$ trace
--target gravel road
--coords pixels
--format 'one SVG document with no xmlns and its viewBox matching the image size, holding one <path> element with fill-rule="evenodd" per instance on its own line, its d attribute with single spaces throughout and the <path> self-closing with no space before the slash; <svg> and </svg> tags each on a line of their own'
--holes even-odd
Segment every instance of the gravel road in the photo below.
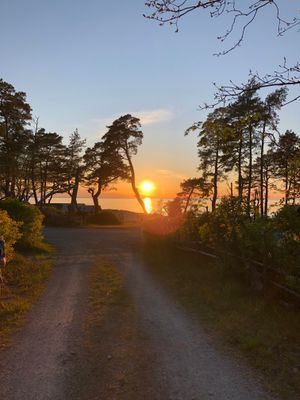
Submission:
<svg viewBox="0 0 300 400">
<path fill-rule="evenodd" d="M 57 247 L 58 251 L 55 260 L 56 267 L 39 302 L 35 305 L 30 313 L 25 327 L 14 338 L 11 347 L 0 354 L 0 397 L 6 400 L 72 400 L 79 397 L 69 391 L 70 381 L 75 388 L 81 382 L 72 381 L 72 353 L 69 348 L 78 346 L 85 314 L 88 293 L 87 280 L 89 269 L 100 255 L 109 258 L 123 274 L 126 286 L 134 304 L 139 328 L 144 334 L 144 344 L 153 355 L 147 368 L 152 380 L 136 383 L 140 387 L 152 384 L 152 388 L 145 388 L 145 396 L 141 397 L 139 390 L 133 400 L 148 399 L 146 393 L 151 393 L 152 400 L 265 400 L 274 399 L 263 390 L 250 370 L 240 362 L 227 355 L 220 352 L 198 324 L 189 317 L 182 308 L 171 299 L 149 273 L 138 251 L 142 238 L 138 229 L 68 229 L 48 228 L 45 233 L 46 239 Z M 89 398 L 103 400 L 123 399 L 122 394 L 111 398 L 94 392 Z"/>
</svg>

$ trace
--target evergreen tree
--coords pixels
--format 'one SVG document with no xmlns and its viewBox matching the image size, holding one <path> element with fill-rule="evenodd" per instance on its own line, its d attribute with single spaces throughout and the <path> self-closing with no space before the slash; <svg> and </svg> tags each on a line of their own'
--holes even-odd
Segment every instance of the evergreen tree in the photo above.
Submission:
<svg viewBox="0 0 300 400">
<path fill-rule="evenodd" d="M 103 137 L 105 147 L 115 149 L 120 155 L 123 161 L 127 165 L 129 172 L 129 180 L 135 196 L 145 214 L 147 213 L 145 206 L 136 184 L 136 176 L 132 160 L 133 156 L 137 154 L 138 148 L 142 143 L 143 133 L 140 128 L 141 128 L 140 120 L 128 114 L 123 116 L 122 116 L 113 122 L 111 126 L 108 127 L 108 132 Z"/>
</svg>

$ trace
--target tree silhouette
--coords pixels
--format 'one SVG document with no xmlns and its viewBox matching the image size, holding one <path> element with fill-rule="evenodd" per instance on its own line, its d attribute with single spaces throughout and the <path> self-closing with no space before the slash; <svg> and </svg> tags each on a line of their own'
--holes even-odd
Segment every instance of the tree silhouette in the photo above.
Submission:
<svg viewBox="0 0 300 400">
<path fill-rule="evenodd" d="M 226 142 L 229 131 L 228 126 L 228 110 L 225 108 L 218 108 L 208 115 L 207 119 L 204 123 L 198 122 L 194 124 L 189 128 L 187 129 L 186 134 L 191 132 L 198 131 L 199 140 L 197 145 L 198 149 L 198 154 L 200 161 L 199 168 L 212 191 L 212 210 L 215 210 L 218 196 L 218 182 L 224 177 L 223 158 L 223 143 Z"/>
<path fill-rule="evenodd" d="M 70 207 L 70 211 L 73 212 L 78 208 L 77 203 L 77 198 L 79 187 L 80 181 L 81 183 L 84 167 L 82 161 L 83 161 L 82 152 L 86 142 L 86 140 L 82 140 L 79 133 L 77 129 L 71 134 L 69 140 L 69 144 L 66 148 L 65 159 L 65 165 L 67 177 L 67 186 L 68 184 L 67 192 L 71 199 Z"/>
<path fill-rule="evenodd" d="M 211 191 L 211 184 L 207 183 L 204 177 L 198 178 L 189 178 L 180 183 L 181 191 L 176 195 L 185 201 L 183 213 L 186 214 L 189 209 L 191 202 L 194 198 L 199 199 L 208 197 Z"/>
<path fill-rule="evenodd" d="M 122 116 L 113 122 L 111 126 L 108 127 L 108 132 L 103 136 L 104 144 L 106 147 L 114 149 L 121 155 L 122 159 L 128 167 L 129 171 L 129 178 L 134 194 L 144 213 L 147 213 L 145 206 L 136 184 L 136 179 L 135 172 L 132 160 L 132 157 L 137 154 L 138 148 L 142 143 L 143 136 L 143 132 L 140 130 L 141 126 L 139 119 L 129 114 Z"/>
<path fill-rule="evenodd" d="M 21 154 L 27 145 L 29 131 L 25 128 L 31 119 L 31 107 L 26 101 L 26 94 L 23 92 L 16 92 L 15 88 L 10 84 L 0 79 L 0 152 L 1 174 L 1 190 L 5 197 L 16 197 L 17 188 L 16 188 L 18 172 L 21 170 L 20 164 Z"/>
<path fill-rule="evenodd" d="M 103 190 L 104 190 L 119 179 L 128 179 L 128 168 L 124 163 L 121 156 L 118 151 L 110 146 L 106 146 L 103 141 L 95 143 L 93 147 L 86 150 L 84 157 L 86 173 L 85 178 L 85 183 L 92 198 L 96 215 L 101 209 L 99 202 L 99 198 Z"/>
</svg>

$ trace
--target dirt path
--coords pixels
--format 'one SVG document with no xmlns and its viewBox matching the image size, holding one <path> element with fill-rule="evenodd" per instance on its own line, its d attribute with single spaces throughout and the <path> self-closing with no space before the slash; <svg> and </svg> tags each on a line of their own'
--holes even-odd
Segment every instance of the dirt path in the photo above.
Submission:
<svg viewBox="0 0 300 400">
<path fill-rule="evenodd" d="M 259 386 L 248 369 L 215 349 L 213 344 L 197 323 L 192 321 L 181 308 L 172 301 L 148 272 L 137 250 L 141 238 L 138 230 L 103 229 L 53 229 L 46 230 L 46 238 L 58 247 L 56 269 L 41 299 L 31 312 L 25 328 L 16 336 L 10 349 L 0 355 L 0 386 L 1 398 L 8 400 L 18 400 L 49 399 L 53 400 L 76 399 L 107 399 L 198 400 L 214 399 L 221 400 L 261 400 L 270 398 Z M 120 270 L 125 280 L 125 286 L 132 303 L 122 312 L 114 311 L 104 320 L 94 344 L 88 353 L 82 349 L 82 328 L 87 308 L 87 278 L 89 270 L 99 256 L 105 256 Z M 126 385 L 125 370 L 131 378 L 131 391 L 121 390 L 119 386 Z M 113 367 L 114 375 L 108 375 L 107 370 Z M 109 368 L 104 367 L 109 361 Z"/>
</svg>

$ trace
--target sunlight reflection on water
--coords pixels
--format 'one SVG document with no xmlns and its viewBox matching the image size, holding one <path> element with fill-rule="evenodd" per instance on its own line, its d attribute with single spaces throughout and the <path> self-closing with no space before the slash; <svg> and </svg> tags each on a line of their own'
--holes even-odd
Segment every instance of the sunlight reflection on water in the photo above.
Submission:
<svg viewBox="0 0 300 400">
<path fill-rule="evenodd" d="M 153 209 L 152 205 L 152 201 L 151 198 L 147 197 L 148 198 L 144 198 L 143 200 L 146 210 L 146 211 L 149 215 L 151 213 Z"/>
</svg>

